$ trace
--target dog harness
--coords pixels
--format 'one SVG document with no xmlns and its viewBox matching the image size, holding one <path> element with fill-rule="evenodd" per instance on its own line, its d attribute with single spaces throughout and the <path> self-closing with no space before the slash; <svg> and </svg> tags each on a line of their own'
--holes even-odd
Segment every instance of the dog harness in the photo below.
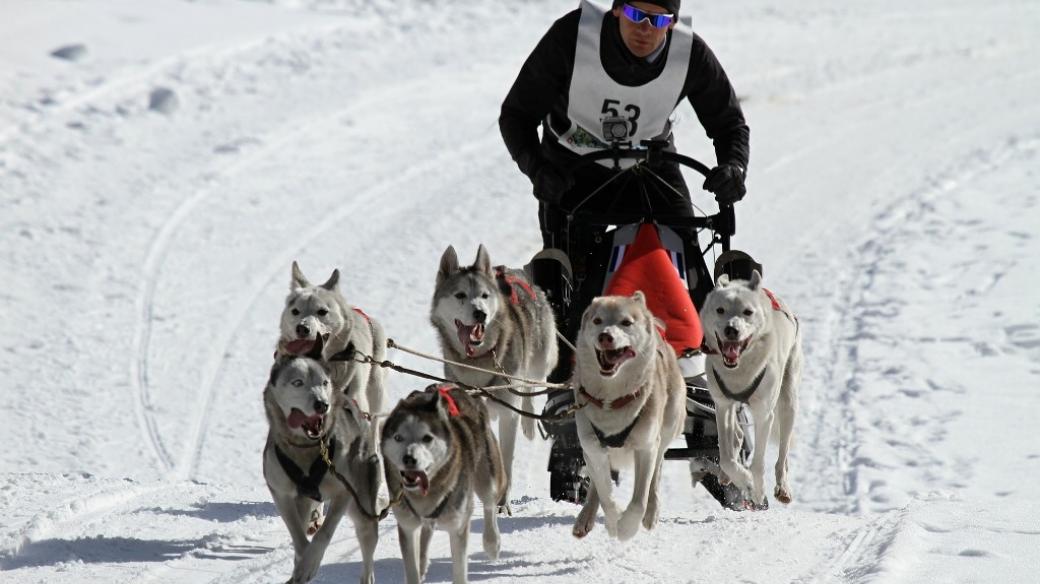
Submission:
<svg viewBox="0 0 1040 584">
<path fill-rule="evenodd" d="M 276 456 L 283 470 L 297 488 L 298 496 L 308 497 L 319 502 L 323 500 L 319 487 L 329 469 L 321 456 L 318 456 L 310 466 L 306 475 L 304 475 L 302 469 L 276 445 L 274 448 Z M 328 453 L 330 460 L 335 454 L 336 444 L 335 437 L 329 440 Z"/>
<path fill-rule="evenodd" d="M 450 394 L 450 390 L 456 388 L 456 386 L 448 384 L 443 384 L 436 386 L 431 386 L 431 388 L 439 393 L 440 398 L 444 400 L 447 404 L 448 412 L 451 417 L 456 417 L 461 415 L 456 402 Z"/>
<path fill-rule="evenodd" d="M 605 435 L 600 429 L 590 422 L 590 424 L 601 446 L 608 448 L 622 448 L 634 427 L 639 420 L 641 413 L 641 409 L 630 425 L 618 433 L 610 436 Z"/>
<path fill-rule="evenodd" d="M 715 368 L 712 366 L 712 372 L 720 391 L 730 400 L 748 403 L 750 399 L 757 390 L 763 379 L 766 372 L 766 368 L 763 369 L 748 388 L 739 393 L 733 393 L 728 389 Z"/>
<path fill-rule="evenodd" d="M 423 515 L 418 512 L 411 503 L 407 496 L 403 496 L 402 499 L 411 512 L 417 517 L 423 518 L 431 520 L 435 520 L 442 514 L 451 498 L 453 493 L 449 492 L 432 512 L 428 515 Z"/>
<path fill-rule="evenodd" d="M 520 286 L 534 302 L 537 297 L 532 285 L 522 278 L 509 274 L 506 270 L 505 266 L 497 266 L 495 269 L 495 276 L 503 293 L 509 294 L 511 304 L 517 307 L 520 303 L 520 299 L 516 287 Z"/>
</svg>

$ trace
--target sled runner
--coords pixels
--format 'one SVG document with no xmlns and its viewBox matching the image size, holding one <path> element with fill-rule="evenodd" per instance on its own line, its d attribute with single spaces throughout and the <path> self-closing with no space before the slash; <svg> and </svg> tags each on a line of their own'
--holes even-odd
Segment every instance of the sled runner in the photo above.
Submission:
<svg viewBox="0 0 1040 584">
<path fill-rule="evenodd" d="M 709 168 L 692 158 L 667 150 L 665 142 L 645 141 L 640 148 L 615 147 L 581 156 L 573 168 L 613 162 L 613 173 L 607 182 L 623 179 L 631 182 L 624 193 L 640 192 L 645 203 L 640 211 L 593 213 L 578 207 L 566 211 L 565 237 L 552 248 L 539 252 L 527 267 L 532 279 L 546 291 L 555 311 L 559 330 L 573 345 L 583 312 L 594 296 L 615 294 L 628 295 L 643 289 L 653 315 L 665 323 L 662 333 L 676 352 L 686 381 L 687 415 L 683 430 L 683 441 L 674 443 L 665 456 L 667 460 L 689 460 L 693 482 L 699 483 L 726 508 L 743 509 L 752 507 L 734 486 L 719 483 L 719 449 L 713 403 L 707 389 L 701 345 L 702 333 L 694 302 L 702 300 L 722 272 L 734 277 L 748 277 L 752 269 L 762 270 L 747 254 L 730 249 L 730 237 L 736 232 L 733 205 L 724 205 L 716 215 L 684 216 L 655 212 L 653 202 L 683 195 L 653 170 L 658 162 L 671 162 L 707 175 Z M 550 492 L 552 499 L 583 503 L 589 482 L 584 470 L 585 462 L 572 418 L 566 421 L 542 424 L 542 432 L 553 441 L 548 467 L 550 474 Z M 566 410 L 575 402 L 572 390 L 551 392 L 543 412 L 550 416 Z M 738 416 L 744 431 L 742 451 L 745 461 L 753 450 L 752 420 L 745 409 Z M 572 352 L 561 346 L 560 363 L 549 381 L 564 382 L 569 378 Z M 704 259 L 720 250 L 713 274 L 708 272 Z M 704 248 L 699 247 L 698 234 L 711 235 Z"/>
</svg>

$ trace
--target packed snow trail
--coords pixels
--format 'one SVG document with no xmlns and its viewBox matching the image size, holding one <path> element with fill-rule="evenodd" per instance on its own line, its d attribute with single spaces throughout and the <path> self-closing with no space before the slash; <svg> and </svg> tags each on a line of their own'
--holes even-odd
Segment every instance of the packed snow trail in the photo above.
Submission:
<svg viewBox="0 0 1040 584">
<path fill-rule="evenodd" d="M 265 429 L 260 399 L 293 259 L 317 280 L 338 266 L 347 298 L 383 322 L 390 336 L 410 346 L 436 350 L 427 314 L 438 257 L 449 243 L 468 261 L 483 241 L 495 262 L 520 266 L 539 247 L 534 201 L 497 135 L 498 106 L 528 51 L 573 1 L 393 3 L 388 0 L 79 2 L 9 0 L 0 10 L 0 267 L 8 277 L 0 294 L 0 359 L 3 457 L 0 478 L 0 568 L 5 582 L 283 582 L 292 570 L 292 546 L 259 475 Z M 806 372 L 791 468 L 795 503 L 758 514 L 724 512 L 700 489 L 692 489 L 685 463 L 666 463 L 661 525 L 622 546 L 608 540 L 601 524 L 582 542 L 569 535 L 577 507 L 548 500 L 547 443 L 519 442 L 512 517 L 501 518 L 503 557 L 494 563 L 472 548 L 472 581 L 728 582 L 1029 581 L 1039 567 L 1040 488 L 1022 479 L 1040 472 L 1040 447 L 1030 432 L 1040 401 L 1032 390 L 1040 377 L 1040 302 L 1033 293 L 1040 267 L 1037 105 L 1040 9 L 1034 2 L 926 1 L 909 6 L 890 0 L 852 6 L 809 0 L 781 8 L 756 0 L 740 5 L 683 3 L 735 82 L 753 133 L 748 198 L 739 204 L 736 244 L 765 263 L 767 283 L 790 301 L 805 326 Z M 316 582 L 356 581 L 361 570 L 351 526 L 342 525 Z M 381 526 L 376 579 L 397 583 L 403 576 L 393 519 Z M 711 147 L 687 105 L 675 130 L 682 151 L 712 163 Z M 434 537 L 429 582 L 450 580 L 448 541 Z M 171 90 L 177 105 L 166 113 L 148 110 L 148 96 L 157 87 Z M 76 42 L 88 48 L 80 61 L 58 61 L 47 53 Z M 425 383 L 391 375 L 392 399 Z M 431 364 L 396 354 L 394 360 L 434 372 Z"/>
</svg>

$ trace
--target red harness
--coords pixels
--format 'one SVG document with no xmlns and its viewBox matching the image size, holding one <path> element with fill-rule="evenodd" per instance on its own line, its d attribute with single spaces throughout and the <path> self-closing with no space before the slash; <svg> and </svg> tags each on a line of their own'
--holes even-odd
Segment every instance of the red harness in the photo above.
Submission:
<svg viewBox="0 0 1040 584">
<path fill-rule="evenodd" d="M 495 268 L 496 279 L 500 281 L 504 287 L 508 288 L 510 293 L 510 301 L 515 306 L 520 305 L 520 299 L 516 288 L 518 284 L 525 291 L 532 301 L 536 300 L 536 294 L 530 283 L 519 277 L 507 273 L 504 266 L 499 266 Z"/>
<path fill-rule="evenodd" d="M 447 404 L 448 412 L 451 417 L 456 417 L 460 415 L 460 412 L 454 398 L 450 395 L 450 391 L 456 387 L 456 386 L 449 384 L 442 384 L 433 388 Z"/>
</svg>

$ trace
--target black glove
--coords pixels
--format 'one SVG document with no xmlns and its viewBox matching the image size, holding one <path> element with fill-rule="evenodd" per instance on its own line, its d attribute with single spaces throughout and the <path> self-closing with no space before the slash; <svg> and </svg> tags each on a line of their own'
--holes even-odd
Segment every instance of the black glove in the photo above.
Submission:
<svg viewBox="0 0 1040 584">
<path fill-rule="evenodd" d="M 532 176 L 535 197 L 541 201 L 553 205 L 557 205 L 565 194 L 574 186 L 574 178 L 568 173 L 562 172 L 555 168 L 551 163 L 543 162 Z"/>
<path fill-rule="evenodd" d="M 715 194 L 717 202 L 721 205 L 732 204 L 742 199 L 746 193 L 744 169 L 737 164 L 725 163 L 714 168 L 708 174 L 702 188 Z"/>
</svg>

